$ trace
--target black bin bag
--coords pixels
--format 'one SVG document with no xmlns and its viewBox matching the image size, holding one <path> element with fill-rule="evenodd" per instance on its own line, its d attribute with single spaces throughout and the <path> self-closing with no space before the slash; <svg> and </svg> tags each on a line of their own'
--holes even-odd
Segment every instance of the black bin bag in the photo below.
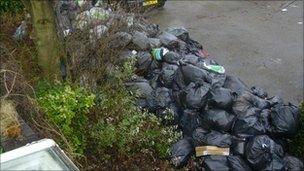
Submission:
<svg viewBox="0 0 304 171">
<path fill-rule="evenodd" d="M 174 79 L 174 75 L 176 71 L 178 68 L 178 66 L 165 63 L 163 63 L 161 76 L 160 79 L 162 83 L 165 87 L 170 88 L 172 87 L 173 79 Z"/>
<path fill-rule="evenodd" d="M 179 41 L 177 37 L 172 34 L 167 32 L 163 32 L 158 38 L 159 38 L 162 44 L 166 47 L 170 49 L 174 49 L 178 47 Z"/>
<path fill-rule="evenodd" d="M 185 63 L 181 63 L 180 67 L 184 80 L 187 85 L 192 82 L 197 83 L 203 83 L 205 82 L 210 83 L 212 82 L 211 78 L 208 74 L 208 71 L 205 70 L 190 64 Z"/>
<path fill-rule="evenodd" d="M 188 30 L 183 27 L 170 27 L 166 29 L 167 32 L 172 34 L 176 36 L 178 38 L 183 41 L 187 41 L 189 38 L 189 34 Z"/>
<path fill-rule="evenodd" d="M 150 44 L 149 39 L 145 33 L 144 32 L 140 32 L 136 31 L 133 33 L 132 42 L 134 45 L 135 50 L 148 50 L 150 48 Z"/>
<path fill-rule="evenodd" d="M 182 57 L 180 54 L 172 51 L 167 52 L 165 55 L 164 55 L 162 60 L 165 62 L 169 63 L 170 64 L 178 64 L 178 62 Z"/>
<path fill-rule="evenodd" d="M 139 53 L 138 51 L 136 65 L 135 65 L 136 67 L 136 74 L 141 76 L 145 76 L 149 70 L 150 66 L 152 62 L 152 58 L 150 53 L 142 51 L 140 51 Z"/>
<path fill-rule="evenodd" d="M 284 164 L 283 159 L 278 157 L 274 157 L 271 162 L 266 165 L 265 167 L 260 170 L 262 171 L 283 171 L 284 169 Z"/>
<path fill-rule="evenodd" d="M 230 168 L 230 170 L 235 171 L 251 171 L 251 169 L 248 165 L 243 159 L 242 157 L 237 155 L 233 156 L 234 155 L 231 155 L 227 156 L 228 163 Z"/>
<path fill-rule="evenodd" d="M 149 108 L 151 111 L 155 111 L 159 109 L 165 109 L 172 101 L 170 94 L 170 90 L 164 87 L 160 87 L 153 91 L 152 91 L 151 95 L 147 97 L 147 104 Z"/>
<path fill-rule="evenodd" d="M 184 80 L 183 73 L 182 75 L 181 67 L 178 67 L 178 68 L 175 72 L 173 76 L 172 85 L 172 90 L 176 91 L 180 91 L 184 89 L 187 85 Z"/>
<path fill-rule="evenodd" d="M 207 156 L 203 157 L 203 160 L 202 165 L 206 171 L 226 171 L 224 170 L 231 171 L 251 171 L 250 167 L 247 164 L 240 156 L 233 156 L 231 155 L 227 156 L 213 155 L 209 155 L 211 156 Z"/>
<path fill-rule="evenodd" d="M 240 94 L 239 95 L 236 99 L 232 107 L 233 110 L 236 115 L 245 115 L 243 114 L 247 112 L 247 110 L 253 107 L 260 109 L 266 109 L 270 108 L 270 103 L 266 100 L 263 99 L 256 96 L 247 91 L 245 91 Z"/>
<path fill-rule="evenodd" d="M 231 154 L 236 155 L 238 155 L 243 156 L 244 154 L 247 141 L 247 137 L 242 135 L 237 135 L 239 136 L 233 136 L 232 139 L 232 143 L 230 147 L 230 150 Z"/>
<path fill-rule="evenodd" d="M 204 49 L 203 48 L 202 45 L 198 42 L 190 38 L 186 41 L 185 40 L 186 44 L 186 54 L 193 54 L 200 55 L 200 51 Z"/>
<path fill-rule="evenodd" d="M 203 127 L 212 130 L 222 131 L 229 132 L 231 129 L 232 124 L 234 120 L 234 115 L 228 113 L 224 110 L 218 109 L 210 109 L 205 112 L 204 113 L 202 117 Z"/>
<path fill-rule="evenodd" d="M 291 156 L 285 156 L 283 160 L 284 162 L 284 169 L 287 171 L 302 171 L 304 170 L 304 166 L 302 161 L 295 157 Z"/>
<path fill-rule="evenodd" d="M 180 125 L 182 129 L 183 135 L 184 136 L 190 137 L 192 136 L 192 132 L 201 125 L 201 119 L 198 112 L 194 110 L 191 110 L 187 109 L 183 111 L 180 121 Z"/>
<path fill-rule="evenodd" d="M 261 98 L 267 98 L 268 94 L 268 93 L 261 88 L 256 86 L 252 86 L 254 87 L 251 87 L 251 90 L 252 94 L 253 94 Z"/>
<path fill-rule="evenodd" d="M 209 99 L 209 104 L 217 108 L 223 109 L 227 109 L 229 110 L 232 106 L 233 101 L 236 97 L 236 94 L 230 90 L 225 88 L 219 87 L 216 86 L 211 89 L 211 92 L 212 96 L 210 100 Z"/>
<path fill-rule="evenodd" d="M 229 76 L 227 75 L 225 82 L 223 87 L 226 88 L 227 88 L 233 91 L 233 92 L 237 92 L 239 94 L 243 92 L 244 91 L 248 91 L 249 89 L 247 85 L 237 77 L 233 76 Z"/>
<path fill-rule="evenodd" d="M 298 132 L 297 131 L 299 124 L 299 108 L 289 103 L 288 105 L 276 105 L 273 109 L 272 107 L 270 118 L 271 116 L 271 132 L 277 135 L 289 137 L 294 135 Z"/>
<path fill-rule="evenodd" d="M 128 33 L 124 32 L 118 32 L 114 34 L 111 38 L 109 43 L 108 43 L 110 47 L 111 48 L 115 48 L 113 49 L 119 48 L 123 48 L 127 46 L 132 40 L 132 35 Z"/>
<path fill-rule="evenodd" d="M 140 98 L 146 98 L 151 95 L 151 94 L 153 90 L 149 83 L 149 81 L 145 79 L 141 78 L 137 78 L 137 79 L 132 80 L 125 83 L 125 85 L 128 89 L 129 90 L 137 92 Z"/>
<path fill-rule="evenodd" d="M 190 83 L 180 94 L 180 100 L 184 107 L 190 108 L 193 109 L 199 109 L 203 107 L 207 104 L 207 102 L 211 95 L 210 91 L 210 86 L 207 84 L 201 85 L 203 86 L 194 83 Z"/>
<path fill-rule="evenodd" d="M 272 97 L 271 97 L 267 99 L 270 103 L 271 108 L 272 107 L 278 104 L 283 104 L 284 102 L 282 98 L 278 96 L 274 96 Z"/>
<path fill-rule="evenodd" d="M 211 85 L 214 86 L 223 87 L 224 83 L 225 85 L 226 76 L 227 78 L 226 74 L 221 74 L 217 73 L 209 72 L 209 75 L 211 79 Z"/>
<path fill-rule="evenodd" d="M 278 144 L 266 135 L 259 135 L 250 139 L 248 143 L 247 144 L 245 151 L 245 155 L 248 162 L 249 162 L 253 169 L 258 170 L 266 169 L 267 171 L 267 168 L 272 167 L 280 168 L 281 166 L 277 165 L 277 166 L 274 165 L 281 162 L 284 155 L 284 152 L 282 146 Z"/>
<path fill-rule="evenodd" d="M 208 145 L 221 147 L 225 148 L 229 147 L 232 143 L 231 135 L 227 134 L 224 134 L 216 131 L 210 130 L 212 131 L 208 131 L 202 128 L 198 128 L 194 130 L 192 135 L 193 141 L 195 146 L 201 146 Z"/>
<path fill-rule="evenodd" d="M 249 135 L 260 135 L 264 134 L 268 131 L 269 125 L 264 117 L 268 117 L 267 116 L 261 115 L 261 110 L 256 108 L 249 108 L 244 115 L 240 116 L 238 116 L 234 123 L 233 130 L 234 135 L 244 134 Z"/>
<path fill-rule="evenodd" d="M 206 171 L 228 171 L 230 170 L 228 161 L 226 156 L 214 155 L 209 155 L 211 156 L 206 156 L 204 157 L 202 165 Z"/>
<path fill-rule="evenodd" d="M 185 166 L 190 158 L 193 154 L 194 153 L 194 149 L 193 144 L 191 138 L 184 138 L 180 140 L 179 141 L 172 145 L 170 153 L 170 160 L 172 164 L 176 167 L 181 167 Z"/>
</svg>

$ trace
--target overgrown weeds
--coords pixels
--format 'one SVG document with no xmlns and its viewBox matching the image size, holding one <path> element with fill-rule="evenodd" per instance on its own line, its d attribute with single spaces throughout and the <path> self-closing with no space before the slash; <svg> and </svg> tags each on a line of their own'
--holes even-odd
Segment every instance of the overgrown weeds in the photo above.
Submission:
<svg viewBox="0 0 304 171">
<path fill-rule="evenodd" d="M 24 8 L 24 6 L 22 2 L 20 1 L 22 0 L 1 0 L 0 3 L 0 15 L 4 13 L 16 13 L 21 12 Z"/>
<path fill-rule="evenodd" d="M 90 29 L 78 30 L 66 39 L 63 45 L 67 53 L 68 79 L 64 82 L 57 82 L 53 83 L 42 81 L 37 63 L 35 46 L 29 35 L 31 34 L 29 29 L 27 39 L 17 42 L 11 38 L 14 30 L 21 21 L 22 17 L 17 20 L 7 18 L 0 26 L 4 26 L 8 23 L 15 23 L 1 31 L 1 77 L 0 83 L 1 97 L 16 102 L 18 114 L 38 133 L 41 138 L 53 138 L 81 170 L 147 170 L 168 169 L 170 165 L 165 161 L 170 145 L 181 136 L 176 130 L 176 126 L 165 126 L 161 124 L 161 120 L 152 114 L 136 106 L 137 93 L 128 91 L 123 83 L 134 76 L 134 58 L 124 64 L 118 60 L 120 52 L 126 47 L 112 48 L 110 45 L 115 33 L 127 31 L 127 23 L 115 18 L 111 21 L 112 25 L 105 36 L 100 39 L 91 38 L 89 33 Z"/>
<path fill-rule="evenodd" d="M 164 159 L 168 154 L 169 146 L 179 138 L 180 134 L 176 133 L 176 126 L 166 127 L 161 124 L 161 120 L 154 115 L 137 107 L 135 103 L 136 101 L 136 95 L 126 90 L 123 83 L 124 79 L 129 78 L 132 72 L 132 62 L 126 62 L 122 68 L 117 70 L 111 74 L 111 79 L 101 85 L 98 96 L 98 102 L 95 108 L 94 114 L 96 117 L 96 123 L 91 134 L 92 138 L 96 140 L 96 151 L 101 154 L 107 154 L 103 160 L 105 161 L 109 158 L 114 159 L 116 155 L 125 158 L 133 158 L 133 155 L 139 154 L 146 155 L 151 155 L 158 159 Z"/>
<path fill-rule="evenodd" d="M 304 151 L 304 143 L 303 145 L 304 139 L 304 103 L 303 101 L 299 107 L 300 109 L 300 124 L 297 135 L 293 138 L 289 146 L 291 149 L 289 150 L 292 152 L 290 153 L 295 155 L 303 160 L 304 160 L 304 155 L 303 157 Z"/>
<path fill-rule="evenodd" d="M 71 145 L 72 147 L 73 154 L 83 155 L 84 150 L 86 145 L 86 128 L 88 120 L 88 115 L 89 110 L 94 104 L 95 95 L 88 92 L 82 88 L 78 87 L 73 87 L 68 84 L 50 84 L 46 82 L 40 82 L 37 89 L 37 97 L 38 103 L 45 113 L 48 121 L 58 126 L 61 131 Z"/>
</svg>

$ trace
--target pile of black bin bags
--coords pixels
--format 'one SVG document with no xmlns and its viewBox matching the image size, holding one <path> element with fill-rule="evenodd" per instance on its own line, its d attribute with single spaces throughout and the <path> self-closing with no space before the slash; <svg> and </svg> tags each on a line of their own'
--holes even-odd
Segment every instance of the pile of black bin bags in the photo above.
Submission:
<svg viewBox="0 0 304 171">
<path fill-rule="evenodd" d="M 225 69 L 215 61 L 208 58 L 201 44 L 190 38 L 187 30 L 183 27 L 175 28 L 169 28 L 162 32 L 159 29 L 158 25 L 144 22 L 130 14 L 126 16 L 106 9 L 101 6 L 90 4 L 86 6 L 78 7 L 73 0 L 60 0 L 57 5 L 56 13 L 60 34 L 64 37 L 71 35 L 77 29 L 83 29 L 92 24 L 94 28 L 90 29 L 90 38 L 94 37 L 98 39 L 107 36 L 108 29 L 117 21 L 126 23 L 127 27 L 111 36 L 110 48 L 114 49 L 118 48 L 125 49 L 118 58 L 123 60 L 130 57 L 137 59 L 136 68 L 137 77 L 125 83 L 127 87 L 140 92 L 140 97 L 137 103 L 141 107 L 155 113 L 158 117 L 165 118 L 168 109 L 173 112 L 174 120 L 165 124 L 177 124 L 183 133 L 183 138 L 173 145 L 171 151 L 171 161 L 177 167 L 184 167 L 194 155 L 195 147 L 208 145 L 226 148 L 230 149 L 229 156 L 204 156 L 199 158 L 198 169 L 221 171 L 232 170 L 304 170 L 303 164 L 300 160 L 285 153 L 287 148 L 285 140 L 296 134 L 299 122 L 299 109 L 290 103 L 286 103 L 279 97 L 275 96 L 271 97 L 262 89 L 258 87 L 248 87 L 237 77 L 225 74 Z"/>
<path fill-rule="evenodd" d="M 181 27 L 179 28 L 169 28 L 152 38 L 136 31 L 133 35 L 133 44 L 138 44 L 137 63 L 136 64 L 138 77 L 126 83 L 127 88 L 139 90 L 140 94 L 138 105 L 154 113 L 159 117 L 165 118 L 166 110 L 170 109 L 174 116 L 174 121 L 166 124 L 177 124 L 183 133 L 183 138 L 174 144 L 171 149 L 171 162 L 178 168 L 185 166 L 193 155 L 195 147 L 207 145 L 230 148 L 230 156 L 212 155 L 199 157 L 198 169 L 221 171 L 230 170 L 304 170 L 303 163 L 298 159 L 285 153 L 286 148 L 286 140 L 296 134 L 299 123 L 299 109 L 291 103 L 286 103 L 279 97 L 275 96 L 271 97 L 262 89 L 258 87 L 248 87 L 237 77 L 217 72 L 206 67 L 206 64 L 217 66 L 217 62 L 206 57 L 202 46 L 197 42 L 191 39 L 187 30 Z M 165 48 L 169 52 L 161 53 L 156 57 L 152 52 L 153 48 Z"/>
</svg>

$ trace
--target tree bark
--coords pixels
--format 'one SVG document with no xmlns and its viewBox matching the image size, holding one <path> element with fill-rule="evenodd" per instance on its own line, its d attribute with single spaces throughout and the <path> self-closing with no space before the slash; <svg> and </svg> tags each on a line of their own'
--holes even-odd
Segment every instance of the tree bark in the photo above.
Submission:
<svg viewBox="0 0 304 171">
<path fill-rule="evenodd" d="M 60 51 L 60 44 L 57 35 L 53 9 L 52 10 L 51 3 L 47 0 L 32 0 L 27 2 L 26 8 L 32 8 L 27 10 L 30 11 L 32 19 L 35 35 L 34 39 L 36 44 L 38 55 L 38 64 L 42 70 L 43 77 L 50 80 L 59 79 L 60 73 L 59 67 Z"/>
</svg>

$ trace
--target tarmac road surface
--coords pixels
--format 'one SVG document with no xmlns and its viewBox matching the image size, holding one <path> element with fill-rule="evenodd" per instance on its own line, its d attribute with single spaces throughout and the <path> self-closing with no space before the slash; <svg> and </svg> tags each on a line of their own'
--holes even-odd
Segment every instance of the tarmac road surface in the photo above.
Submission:
<svg viewBox="0 0 304 171">
<path fill-rule="evenodd" d="M 270 96 L 277 95 L 281 96 L 285 101 L 290 101 L 297 105 L 303 98 L 303 1 L 233 1 L 172 1 L 168 0 L 163 10 L 155 10 L 147 14 L 152 22 L 159 24 L 163 30 L 169 26 L 183 26 L 190 31 L 190 36 L 195 40 L 199 41 L 209 53 L 211 58 L 213 58 L 225 67 L 227 74 L 231 74 L 239 77 L 249 86 L 258 86 L 264 88 Z"/>
</svg>

